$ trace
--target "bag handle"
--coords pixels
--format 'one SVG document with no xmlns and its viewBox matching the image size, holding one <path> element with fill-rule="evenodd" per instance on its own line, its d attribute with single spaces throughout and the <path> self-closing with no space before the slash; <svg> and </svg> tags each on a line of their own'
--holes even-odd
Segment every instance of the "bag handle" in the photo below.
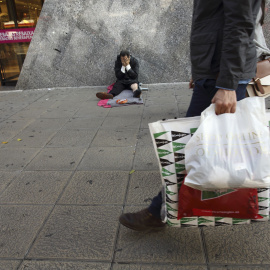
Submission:
<svg viewBox="0 0 270 270">
<path fill-rule="evenodd" d="M 265 124 L 266 109 L 265 108 L 265 101 L 263 98 L 259 97 L 249 97 L 237 102 L 237 105 L 235 114 L 241 114 L 242 111 L 244 111 L 245 115 L 247 118 L 253 114 L 258 114 L 260 119 L 260 116 Z M 201 114 L 201 123 L 207 118 L 211 116 L 219 117 L 215 112 L 215 104 L 211 104 L 209 107 L 204 110 Z M 229 113 L 227 113 L 223 115 L 234 115 Z"/>
</svg>

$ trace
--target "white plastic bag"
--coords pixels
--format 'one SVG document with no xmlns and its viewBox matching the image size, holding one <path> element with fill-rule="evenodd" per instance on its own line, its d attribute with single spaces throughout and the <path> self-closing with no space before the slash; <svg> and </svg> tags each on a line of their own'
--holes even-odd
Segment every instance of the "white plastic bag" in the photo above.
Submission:
<svg viewBox="0 0 270 270">
<path fill-rule="evenodd" d="M 270 146 L 269 131 L 267 127 L 265 108 L 265 100 L 259 97 L 251 97 L 238 102 L 235 114 L 229 114 L 215 115 L 215 104 L 210 105 L 201 115 L 201 123 L 199 127 L 187 144 L 185 148 L 185 161 L 187 176 L 185 180 L 185 184 L 191 187 L 201 190 L 206 190 L 236 188 L 262 188 L 270 187 L 270 157 L 269 152 Z"/>
</svg>

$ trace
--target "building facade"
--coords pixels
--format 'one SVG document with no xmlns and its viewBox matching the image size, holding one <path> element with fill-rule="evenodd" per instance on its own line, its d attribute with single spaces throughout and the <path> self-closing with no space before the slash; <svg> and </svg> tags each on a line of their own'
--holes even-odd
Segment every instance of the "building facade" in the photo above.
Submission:
<svg viewBox="0 0 270 270">
<path fill-rule="evenodd" d="M 12 84 L 16 84 L 31 40 L 44 2 L 44 0 L 0 0 L 0 55 L 1 85 Z"/>
</svg>

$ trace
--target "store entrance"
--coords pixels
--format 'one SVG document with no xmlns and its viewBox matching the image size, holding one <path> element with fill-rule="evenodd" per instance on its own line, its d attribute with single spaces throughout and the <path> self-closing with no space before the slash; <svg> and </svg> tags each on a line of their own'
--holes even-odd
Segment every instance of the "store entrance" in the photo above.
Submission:
<svg viewBox="0 0 270 270">
<path fill-rule="evenodd" d="M 16 85 L 17 81 L 25 59 L 30 42 L 42 8 L 44 0 L 0 0 L 0 57 L 1 85 Z"/>
</svg>

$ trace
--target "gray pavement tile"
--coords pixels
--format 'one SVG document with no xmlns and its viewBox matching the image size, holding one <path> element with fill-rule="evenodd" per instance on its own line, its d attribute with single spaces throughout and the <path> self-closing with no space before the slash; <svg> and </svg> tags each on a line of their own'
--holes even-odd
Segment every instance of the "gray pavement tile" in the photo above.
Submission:
<svg viewBox="0 0 270 270">
<path fill-rule="evenodd" d="M 106 117 L 111 109 L 109 108 L 107 108 L 99 107 L 97 104 L 99 100 L 96 100 L 94 106 L 92 100 L 90 104 L 87 104 L 87 103 L 82 106 L 80 106 L 79 110 L 75 113 L 74 117 Z M 95 99 L 97 99 L 96 96 Z"/>
<path fill-rule="evenodd" d="M 118 118 L 112 117 L 106 117 L 102 125 L 101 129 L 105 129 L 110 130 L 114 129 L 114 130 L 133 129 L 139 129 L 139 128 L 141 121 L 141 115 L 134 115 L 132 118 L 128 116 L 116 117 Z"/>
<path fill-rule="evenodd" d="M 77 111 L 80 107 L 85 105 L 89 103 L 84 100 L 86 99 L 80 98 L 79 100 L 75 98 L 76 96 L 70 94 L 65 100 L 56 101 L 53 105 L 48 108 L 51 109 L 61 109 L 71 111 Z"/>
<path fill-rule="evenodd" d="M 165 94 L 167 95 L 162 97 L 158 96 L 148 96 L 146 100 L 145 105 L 147 107 L 154 105 L 159 105 L 164 106 L 165 104 L 169 104 L 167 105 L 170 106 L 173 104 L 177 103 L 176 99 L 174 94 L 170 95 Z"/>
<path fill-rule="evenodd" d="M 126 191 L 127 184 L 129 176 L 129 172 L 103 171 L 97 172 L 93 172 L 89 171 L 85 172 L 81 171 L 82 172 L 76 172 L 64 192 L 58 204 L 81 204 L 85 205 L 94 204 L 123 204 L 124 199 Z"/>
<path fill-rule="evenodd" d="M 3 145 L 2 148 L 30 148 L 41 148 L 45 146 L 56 132 L 56 130 L 49 130 L 51 129 L 45 130 L 35 130 L 27 128 L 24 129 L 24 130 L 19 133 L 11 140 L 6 144 Z"/>
<path fill-rule="evenodd" d="M 20 270 L 86 270 L 84 269 L 91 270 L 110 270 L 111 263 L 104 263 L 84 262 L 66 262 L 46 261 L 24 261 L 22 265 L 19 269 Z"/>
<path fill-rule="evenodd" d="M 117 228 L 118 228 L 118 217 L 121 211 L 121 207 L 111 206 L 56 206 L 46 224 L 40 233 L 29 253 L 26 258 L 40 258 L 44 259 L 48 258 L 81 259 L 88 259 L 101 261 L 107 261 L 112 259 Z"/>
<path fill-rule="evenodd" d="M 27 119 L 23 120 L 13 119 L 12 120 L 8 119 L 0 123 L 0 142 L 7 141 L 8 141 L 11 139 L 32 122 L 33 122 L 33 119 Z"/>
<path fill-rule="evenodd" d="M 151 202 L 153 197 L 156 196 L 161 189 L 161 181 L 160 172 L 158 171 L 134 171 L 136 172 L 132 173 L 129 185 L 127 199 L 126 204 L 148 204 L 148 206 Z"/>
<path fill-rule="evenodd" d="M 139 147 L 145 146 L 152 147 L 153 147 L 153 144 L 149 128 L 144 128 L 140 129 L 137 135 L 137 140 L 138 138 L 137 145 Z"/>
<path fill-rule="evenodd" d="M 95 147 L 87 150 L 81 162 L 78 167 L 78 170 L 87 171 L 92 170 L 96 170 L 100 171 L 104 170 L 123 171 L 130 171 L 132 167 L 132 163 L 134 156 L 134 147 Z"/>
<path fill-rule="evenodd" d="M 16 172 L 10 172 L 0 171 L 0 193 L 9 185 L 12 180 L 17 174 Z"/>
<path fill-rule="evenodd" d="M 269 244 L 270 238 L 270 222 L 259 222 L 248 225 L 230 226 L 211 228 L 203 228 L 203 232 L 205 240 L 206 248 L 210 264 L 216 263 L 223 264 L 241 264 L 245 265 L 254 264 L 270 264 L 270 248 Z"/>
<path fill-rule="evenodd" d="M 65 148 L 74 147 L 83 147 L 87 148 L 90 144 L 96 133 L 96 130 L 82 129 L 78 129 L 70 130 L 61 129 L 63 130 L 58 131 L 49 142 L 46 146 L 47 147 L 67 147 Z"/>
<path fill-rule="evenodd" d="M 136 147 L 135 158 L 134 162 L 134 166 L 133 166 L 135 170 L 155 170 L 159 169 L 158 162 L 155 152 L 154 147 L 147 147 L 139 146 L 141 147 Z"/>
<path fill-rule="evenodd" d="M 138 130 L 136 129 L 130 129 L 114 130 L 110 130 L 108 133 L 108 130 L 100 129 L 102 130 L 99 130 L 93 141 L 91 145 L 91 147 L 110 147 L 108 146 L 121 147 L 131 146 L 135 147 L 137 140 L 137 134 Z"/>
<path fill-rule="evenodd" d="M 17 260 L 0 260 L 0 270 L 17 270 L 19 265 L 20 265 L 21 261 Z"/>
<path fill-rule="evenodd" d="M 44 96 L 39 99 L 39 101 L 47 101 L 51 103 L 52 104 L 56 102 L 57 101 L 64 100 L 69 94 L 70 93 L 65 93 L 65 91 L 62 91 L 58 89 L 54 89 L 53 91 L 48 91 Z"/>
<path fill-rule="evenodd" d="M 71 109 L 65 108 L 53 108 L 53 105 L 52 107 L 47 109 L 45 112 L 40 115 L 40 118 L 66 118 L 71 117 L 75 114 L 78 109 L 70 108 Z"/>
<path fill-rule="evenodd" d="M 84 148 L 45 148 L 40 151 L 40 152 L 31 162 L 26 168 L 27 171 L 32 170 L 30 171 L 39 170 L 54 170 L 58 171 L 73 170 L 76 168 L 84 154 L 85 150 Z M 1 150 L 0 148 L 0 152 L 1 154 Z"/>
<path fill-rule="evenodd" d="M 204 258 L 203 247 L 200 235 L 200 228 L 174 228 L 168 227 L 159 232 L 139 232 L 133 231 L 121 225 L 116 249 L 115 262 L 122 263 L 120 262 L 153 263 L 168 263 L 175 264 L 173 263 L 186 264 L 204 264 L 206 263 Z M 134 212 L 141 209 L 138 207 L 125 207 L 124 212 Z"/>
<path fill-rule="evenodd" d="M 27 107 L 23 109 L 16 113 L 17 114 L 12 115 L 12 119 L 22 119 L 26 118 L 29 119 L 33 119 L 37 118 L 46 111 L 47 108 L 42 107 L 38 107 L 28 106 Z"/>
<path fill-rule="evenodd" d="M 5 191 L 1 195 L 0 200 L 0 204 L 6 203 L 17 204 L 55 204 L 55 203 L 70 177 L 72 172 L 63 172 L 35 171 L 33 172 L 22 172 L 19 176 L 15 178 Z"/>
<path fill-rule="evenodd" d="M 131 105 L 119 107 L 113 107 L 109 112 L 108 116 L 113 117 L 119 117 L 128 116 L 132 118 L 132 117 L 142 115 L 144 109 L 144 105 L 142 104 L 140 105 Z"/>
<path fill-rule="evenodd" d="M 34 157 L 39 151 L 39 149 L 35 148 L 0 148 L 0 170 L 6 171 L 15 170 L 22 170 Z"/>
<path fill-rule="evenodd" d="M 188 107 L 190 103 L 192 95 L 192 91 L 188 91 L 184 93 L 182 92 L 176 93 L 176 97 L 177 103 L 185 105 L 185 107 Z"/>
<path fill-rule="evenodd" d="M 1 245 L 0 254 L 0 258 L 22 259 L 28 250 L 37 233 L 52 207 L 50 206 L 14 206 L 0 205 L 0 214 L 1 218 L 0 225 L 0 247 Z"/>
<path fill-rule="evenodd" d="M 138 263 L 140 264 L 114 264 L 112 270 L 207 270 L 207 267 L 203 265 L 198 265 L 194 266 L 190 265 L 181 265 L 165 264 L 159 265 L 161 264 L 153 264 L 149 265 L 145 264 L 142 264 Z"/>
<path fill-rule="evenodd" d="M 63 129 L 87 129 L 96 130 L 100 127 L 104 120 L 104 118 L 100 117 L 94 117 L 82 118 L 78 118 L 72 117 L 74 118 L 69 119 L 64 126 Z"/>
<path fill-rule="evenodd" d="M 37 119 L 31 123 L 31 124 L 27 126 L 27 128 L 37 132 L 37 131 L 44 130 L 58 130 L 62 128 L 69 120 L 69 118 L 62 118 L 60 119 Z"/>
<path fill-rule="evenodd" d="M 156 122 L 156 121 L 164 119 L 172 119 L 179 116 L 177 104 L 176 102 L 175 104 L 167 106 L 166 105 L 158 106 L 158 105 L 146 107 L 145 108 L 143 115 L 141 124 L 141 128 L 148 128 L 148 123 Z"/>
<path fill-rule="evenodd" d="M 186 117 L 187 110 L 188 109 L 178 104 L 179 114 L 179 118 L 183 118 Z"/>
</svg>

